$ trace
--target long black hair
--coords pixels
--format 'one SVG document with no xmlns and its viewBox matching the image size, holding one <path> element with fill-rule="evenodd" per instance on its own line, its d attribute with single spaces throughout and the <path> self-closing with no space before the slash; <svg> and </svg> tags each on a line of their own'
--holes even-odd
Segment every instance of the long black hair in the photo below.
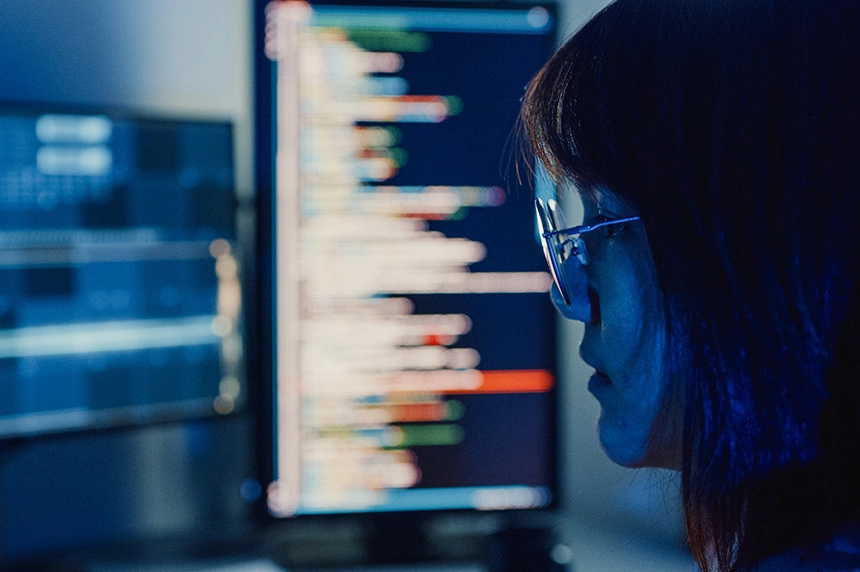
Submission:
<svg viewBox="0 0 860 572">
<path fill-rule="evenodd" d="M 530 85 L 521 115 L 532 149 L 553 174 L 586 189 L 604 186 L 637 206 L 645 225 L 665 303 L 668 347 L 666 358 L 675 388 L 667 392 L 683 400 L 682 477 L 686 527 L 692 553 L 703 569 L 724 571 L 745 569 L 773 553 L 826 538 L 842 523 L 860 517 L 860 282 L 860 87 L 860 3 L 852 0 L 616 0 L 590 21 L 553 57 Z"/>
</svg>

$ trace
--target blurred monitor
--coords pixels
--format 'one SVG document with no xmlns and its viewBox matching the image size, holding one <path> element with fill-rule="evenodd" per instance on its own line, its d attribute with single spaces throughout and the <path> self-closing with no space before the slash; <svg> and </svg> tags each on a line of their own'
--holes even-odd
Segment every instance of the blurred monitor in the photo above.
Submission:
<svg viewBox="0 0 860 572">
<path fill-rule="evenodd" d="M 0 440 L 176 420 L 231 413 L 242 404 L 240 293 L 234 249 L 235 212 L 232 127 L 230 123 L 144 117 L 101 109 L 71 110 L 54 105 L 0 105 L 0 407 Z"/>
<path fill-rule="evenodd" d="M 261 378 L 271 380 L 266 411 L 271 417 L 264 467 L 266 508 L 276 518 L 453 510 L 490 511 L 551 507 L 556 489 L 555 316 L 548 297 L 551 280 L 536 240 L 531 174 L 514 169 L 517 159 L 515 124 L 524 88 L 554 49 L 555 15 L 552 6 L 527 3 L 315 3 L 275 1 L 266 6 L 264 51 L 257 59 L 258 157 L 260 192 L 261 299 L 271 300 L 270 314 L 262 316 Z"/>
</svg>

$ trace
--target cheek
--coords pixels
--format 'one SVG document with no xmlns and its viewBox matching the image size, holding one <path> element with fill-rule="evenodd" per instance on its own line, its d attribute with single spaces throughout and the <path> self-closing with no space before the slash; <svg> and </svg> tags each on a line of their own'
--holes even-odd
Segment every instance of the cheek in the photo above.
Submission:
<svg viewBox="0 0 860 572">
<path fill-rule="evenodd" d="M 613 257 L 612 273 L 605 273 L 596 288 L 600 320 L 596 327 L 586 329 L 586 335 L 594 335 L 604 357 L 609 374 L 615 383 L 623 387 L 635 385 L 634 391 L 642 391 L 641 382 L 647 371 L 659 366 L 661 346 L 659 337 L 663 329 L 662 303 L 653 269 L 649 263 L 649 254 L 634 251 L 626 256 Z"/>
<path fill-rule="evenodd" d="M 627 364 L 628 369 L 621 373 L 616 373 L 611 384 L 595 389 L 594 394 L 601 406 L 601 411 L 598 426 L 600 440 L 606 453 L 614 462 L 626 466 L 640 466 L 648 464 L 648 459 L 658 456 L 663 456 L 664 452 L 650 450 L 655 419 L 662 403 L 664 383 L 661 364 L 655 357 L 660 355 L 659 344 L 650 345 L 650 351 L 639 348 L 639 358 Z"/>
<path fill-rule="evenodd" d="M 600 304 L 599 343 L 607 358 L 608 366 L 616 373 L 630 374 L 637 369 L 636 361 L 641 359 L 645 335 L 641 304 L 637 298 L 628 294 L 620 296 L 600 296 Z M 614 382 L 623 382 L 625 375 L 618 378 L 613 377 Z"/>
<path fill-rule="evenodd" d="M 594 338 L 583 342 L 598 345 L 603 357 L 606 373 L 613 382 L 595 394 L 601 406 L 599 429 L 601 442 L 608 455 L 613 461 L 626 466 L 639 466 L 654 454 L 649 448 L 654 420 L 661 405 L 665 385 L 663 359 L 665 350 L 662 301 L 649 255 L 638 252 L 638 256 L 615 258 L 614 273 L 604 275 L 607 279 L 597 287 L 600 309 L 600 323 L 585 332 Z"/>
</svg>

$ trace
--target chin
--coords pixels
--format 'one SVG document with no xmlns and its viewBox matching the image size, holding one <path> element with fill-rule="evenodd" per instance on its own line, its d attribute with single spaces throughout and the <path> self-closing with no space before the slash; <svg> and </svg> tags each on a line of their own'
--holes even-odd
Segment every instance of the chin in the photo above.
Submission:
<svg viewBox="0 0 860 572">
<path fill-rule="evenodd" d="M 598 423 L 598 430 L 601 446 L 609 459 L 619 465 L 630 468 L 638 468 L 649 466 L 648 455 L 649 432 L 644 433 L 628 426 L 622 421 L 609 417 L 602 413 Z"/>
<path fill-rule="evenodd" d="M 613 419 L 608 418 L 602 414 L 598 424 L 599 437 L 602 448 L 609 459 L 619 465 L 629 468 L 656 468 L 674 470 L 680 470 L 681 466 L 680 453 L 680 448 L 676 449 L 668 446 L 662 446 L 654 441 L 650 431 L 643 431 L 637 430 Z"/>
</svg>

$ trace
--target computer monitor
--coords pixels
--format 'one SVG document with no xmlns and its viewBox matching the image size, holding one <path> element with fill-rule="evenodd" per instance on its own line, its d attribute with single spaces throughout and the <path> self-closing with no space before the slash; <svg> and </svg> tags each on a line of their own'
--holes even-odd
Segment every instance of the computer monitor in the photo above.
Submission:
<svg viewBox="0 0 860 572">
<path fill-rule="evenodd" d="M 228 414 L 242 407 L 243 397 L 241 300 L 235 242 L 235 212 L 232 126 L 227 122 L 148 117 L 107 109 L 71 109 L 61 106 L 0 104 L 0 396 L 0 440 Z"/>
<path fill-rule="evenodd" d="M 261 377 L 270 379 L 264 497 L 270 514 L 286 520 L 308 516 L 462 510 L 487 511 L 547 508 L 554 502 L 556 471 L 555 315 L 548 297 L 551 282 L 536 236 L 531 172 L 519 169 L 515 125 L 524 88 L 554 49 L 556 12 L 549 4 L 507 3 L 377 2 L 325 2 L 277 1 L 266 4 L 262 52 L 257 61 L 258 165 L 262 299 L 271 301 L 270 314 L 262 316 Z"/>
</svg>

